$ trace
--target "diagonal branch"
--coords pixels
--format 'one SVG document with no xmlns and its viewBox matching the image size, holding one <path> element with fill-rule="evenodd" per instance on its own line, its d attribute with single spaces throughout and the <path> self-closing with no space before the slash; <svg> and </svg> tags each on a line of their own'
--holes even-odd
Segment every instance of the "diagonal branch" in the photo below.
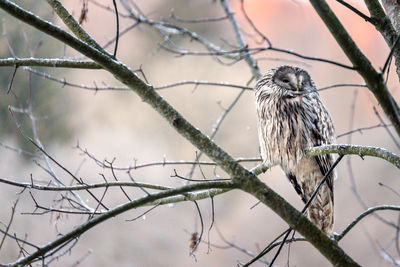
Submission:
<svg viewBox="0 0 400 267">
<path fill-rule="evenodd" d="M 369 215 L 375 212 L 375 211 L 384 210 L 393 210 L 400 211 L 400 206 L 387 205 L 383 205 L 381 206 L 377 206 L 369 208 L 361 214 L 344 229 L 341 234 L 336 236 L 336 240 L 339 241 L 359 222 L 368 215 Z"/>
</svg>

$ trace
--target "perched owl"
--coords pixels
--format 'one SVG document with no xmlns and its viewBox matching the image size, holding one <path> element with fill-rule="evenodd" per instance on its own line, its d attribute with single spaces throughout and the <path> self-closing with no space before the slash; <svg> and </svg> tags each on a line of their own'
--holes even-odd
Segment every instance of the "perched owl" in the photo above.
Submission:
<svg viewBox="0 0 400 267">
<path fill-rule="evenodd" d="M 264 163 L 268 166 L 280 165 L 302 200 L 306 203 L 311 196 L 321 180 L 328 171 L 334 162 L 332 155 L 324 155 L 312 157 L 305 157 L 305 149 L 334 142 L 334 128 L 330 116 L 321 101 L 315 86 L 309 74 L 303 69 L 286 65 L 269 70 L 256 84 L 255 89 L 258 118 L 258 127 L 261 155 Z M 319 228 L 328 235 L 332 232 L 334 220 L 333 182 L 336 174 L 332 172 L 308 208 L 309 219 Z"/>
</svg>

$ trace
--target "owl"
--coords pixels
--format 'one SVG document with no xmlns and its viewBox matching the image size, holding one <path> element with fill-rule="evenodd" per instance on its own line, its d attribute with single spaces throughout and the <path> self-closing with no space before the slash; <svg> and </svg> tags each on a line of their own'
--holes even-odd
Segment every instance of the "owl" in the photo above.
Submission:
<svg viewBox="0 0 400 267">
<path fill-rule="evenodd" d="M 307 71 L 297 67 L 285 65 L 270 70 L 256 83 L 255 91 L 258 120 L 258 128 L 261 156 L 264 164 L 270 167 L 280 165 L 289 180 L 292 184 L 304 203 L 308 201 L 321 180 L 335 161 L 332 155 L 323 155 L 312 157 L 305 157 L 306 148 L 334 143 L 334 127 L 329 113 L 321 101 L 313 81 Z M 333 184 L 336 174 L 333 170 L 308 208 L 308 217 L 317 227 L 327 234 L 331 235 L 334 222 L 334 205 Z"/>
</svg>

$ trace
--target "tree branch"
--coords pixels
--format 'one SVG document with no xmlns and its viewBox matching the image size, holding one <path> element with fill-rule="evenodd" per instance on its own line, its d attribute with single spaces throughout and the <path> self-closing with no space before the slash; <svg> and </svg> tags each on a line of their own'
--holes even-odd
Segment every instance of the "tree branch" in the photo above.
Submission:
<svg viewBox="0 0 400 267">
<path fill-rule="evenodd" d="M 391 163 L 395 166 L 400 169 L 400 156 L 397 155 L 382 148 L 369 146 L 350 145 L 342 144 L 337 145 L 336 143 L 332 145 L 327 145 L 315 147 L 311 148 L 306 152 L 307 156 L 314 156 L 324 154 L 336 153 L 341 154 L 351 154 L 358 155 L 361 157 L 365 156 L 369 156 L 381 158 Z"/>
<path fill-rule="evenodd" d="M 43 185 L 31 183 L 25 183 L 13 181 L 14 180 L 0 178 L 0 183 L 4 183 L 18 187 L 36 189 L 34 190 L 51 191 L 77 191 L 89 189 L 109 187 L 121 187 L 119 186 L 128 187 L 141 187 L 150 189 L 161 190 L 168 190 L 173 188 L 165 186 L 159 185 L 146 183 L 132 182 L 125 182 L 117 181 L 101 183 L 91 184 L 83 184 L 68 186 L 55 186 Z"/>
<path fill-rule="evenodd" d="M 14 66 L 18 67 L 23 66 L 37 66 L 46 67 L 67 68 L 93 69 L 101 69 L 102 67 L 95 62 L 88 61 L 84 61 L 68 59 L 58 59 L 36 58 L 7 58 L 5 59 L 0 59 L 0 67 L 7 66 Z"/>
<path fill-rule="evenodd" d="M 369 215 L 375 212 L 375 211 L 384 210 L 395 210 L 400 211 L 400 207 L 399 206 L 387 205 L 384 205 L 380 206 L 372 207 L 368 209 L 361 214 L 344 229 L 340 235 L 336 236 L 336 240 L 339 241 L 359 222 L 368 215 Z"/>
<path fill-rule="evenodd" d="M 370 24 L 374 24 L 375 22 L 375 21 L 363 13 L 359 10 L 348 3 L 342 0 L 335 0 L 338 2 L 362 18 L 366 21 L 372 23 Z"/>
</svg>

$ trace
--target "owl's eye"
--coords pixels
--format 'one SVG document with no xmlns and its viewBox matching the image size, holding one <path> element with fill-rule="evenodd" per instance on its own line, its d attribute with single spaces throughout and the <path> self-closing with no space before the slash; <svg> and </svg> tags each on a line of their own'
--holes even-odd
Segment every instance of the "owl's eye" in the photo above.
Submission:
<svg viewBox="0 0 400 267">
<path fill-rule="evenodd" d="M 289 83 L 290 82 L 289 79 L 285 78 L 283 78 L 282 81 L 284 83 Z"/>
</svg>

